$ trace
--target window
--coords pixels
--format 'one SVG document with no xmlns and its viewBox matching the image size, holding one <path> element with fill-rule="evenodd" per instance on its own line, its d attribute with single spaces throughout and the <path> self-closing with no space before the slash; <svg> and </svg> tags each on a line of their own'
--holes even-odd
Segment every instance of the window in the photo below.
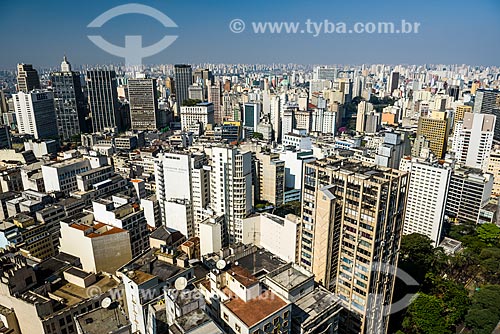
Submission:
<svg viewBox="0 0 500 334">
<path fill-rule="evenodd" d="M 237 324 L 235 324 L 235 328 L 238 333 L 242 332 L 241 331 L 241 327 Z"/>
<path fill-rule="evenodd" d="M 227 314 L 225 313 L 223 313 L 223 316 L 224 320 L 229 321 L 229 318 Z"/>
<path fill-rule="evenodd" d="M 285 311 L 283 317 L 286 319 L 289 317 L 290 313 L 289 311 Z M 302 294 L 302 291 L 301 292 Z"/>
<path fill-rule="evenodd" d="M 273 324 L 276 325 L 279 323 L 279 317 L 277 317 L 273 319 Z"/>
</svg>

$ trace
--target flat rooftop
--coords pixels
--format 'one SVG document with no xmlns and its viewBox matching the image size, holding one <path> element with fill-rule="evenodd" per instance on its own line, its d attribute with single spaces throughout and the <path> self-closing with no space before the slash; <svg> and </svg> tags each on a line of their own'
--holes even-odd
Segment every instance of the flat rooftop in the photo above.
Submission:
<svg viewBox="0 0 500 334">
<path fill-rule="evenodd" d="M 157 276 L 161 281 L 166 281 L 177 274 L 184 269 L 167 263 L 158 259 L 155 255 L 155 249 L 150 249 L 121 268 L 120 271 L 125 274 L 133 271 L 133 275 L 127 274 L 136 284 L 141 284 Z"/>
<path fill-rule="evenodd" d="M 68 282 L 60 285 L 57 289 L 52 292 L 52 294 L 65 300 L 65 306 L 69 307 L 88 299 L 88 288 L 84 288 Z M 95 287 L 96 291 L 100 291 L 103 293 L 115 288 L 120 284 L 113 279 L 107 276 L 104 276 L 97 279 L 99 280 L 90 286 Z"/>
<path fill-rule="evenodd" d="M 257 297 L 246 302 L 235 296 L 230 300 L 224 303 L 225 306 L 249 327 L 251 327 L 275 313 L 287 305 L 287 303 L 271 291 L 267 290 Z"/>
<path fill-rule="evenodd" d="M 191 333 L 189 334 L 207 334 L 205 333 L 216 334 L 220 333 L 222 334 L 221 330 L 217 327 L 210 317 L 201 310 L 197 309 L 182 316 L 176 319 L 175 324 L 170 327 L 169 330 L 175 334 Z"/>
<path fill-rule="evenodd" d="M 303 272 L 291 265 L 286 265 L 288 266 L 283 267 L 267 275 L 267 278 L 273 281 L 284 288 L 288 290 L 296 287 L 311 279 L 314 276 L 310 275 L 307 275 Z"/>
<path fill-rule="evenodd" d="M 303 322 L 308 319 L 312 319 L 326 312 L 330 308 L 341 308 L 340 299 L 330 292 L 322 287 L 316 288 L 310 293 L 301 298 L 294 303 L 296 307 L 297 306 L 292 314 L 292 318 Z"/>
<path fill-rule="evenodd" d="M 130 322 L 126 318 L 124 314 L 118 308 L 110 309 L 102 308 L 98 308 L 91 311 L 81 315 L 76 318 L 76 320 L 81 327 L 84 333 L 108 333 L 116 331 L 125 327 L 130 326 Z"/>
</svg>

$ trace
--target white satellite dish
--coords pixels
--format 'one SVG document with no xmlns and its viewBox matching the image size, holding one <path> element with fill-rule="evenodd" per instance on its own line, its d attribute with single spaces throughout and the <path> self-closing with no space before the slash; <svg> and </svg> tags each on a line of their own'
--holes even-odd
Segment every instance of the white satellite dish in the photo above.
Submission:
<svg viewBox="0 0 500 334">
<path fill-rule="evenodd" d="M 109 308 L 112 302 L 111 298 L 107 297 L 105 298 L 101 301 L 101 307 L 107 309 Z"/>
<path fill-rule="evenodd" d="M 221 259 L 222 260 L 217 261 L 216 265 L 217 269 L 222 270 L 226 267 L 227 264 L 225 260 Z"/>
<path fill-rule="evenodd" d="M 175 288 L 179 291 L 181 291 L 185 289 L 187 287 L 188 283 L 187 279 L 184 277 L 180 277 L 178 278 L 177 278 L 174 284 Z"/>
</svg>

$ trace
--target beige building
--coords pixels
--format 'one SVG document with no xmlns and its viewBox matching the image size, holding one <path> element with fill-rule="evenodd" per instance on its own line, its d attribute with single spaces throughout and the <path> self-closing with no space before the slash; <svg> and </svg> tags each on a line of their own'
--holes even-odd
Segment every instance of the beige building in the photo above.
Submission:
<svg viewBox="0 0 500 334">
<path fill-rule="evenodd" d="M 350 311 L 346 319 L 347 332 L 366 333 L 386 333 L 389 313 L 395 279 L 391 275 L 396 269 L 399 244 L 401 238 L 408 178 L 406 173 L 345 158 L 331 158 L 306 163 L 304 171 L 304 184 L 302 192 L 303 201 L 299 253 L 297 260 L 299 264 L 315 274 L 316 281 L 335 293 L 341 298 L 343 306 Z M 374 302 L 368 297 L 378 295 L 381 302 Z M 386 269 L 373 270 L 378 266 Z M 387 284 L 376 284 L 383 280 Z"/>
<path fill-rule="evenodd" d="M 495 147 L 497 148 L 490 153 L 490 154 L 486 172 L 492 174 L 494 179 L 494 182 L 492 191 L 492 195 L 497 197 L 500 196 L 500 147 Z"/>
<path fill-rule="evenodd" d="M 85 271 L 94 273 L 105 272 L 114 274 L 118 268 L 130 261 L 132 257 L 129 232 L 123 229 L 101 223 L 94 223 L 90 221 L 86 223 L 69 223 L 62 221 L 61 226 L 60 251 L 74 256 L 80 258 L 82 266 Z"/>
<path fill-rule="evenodd" d="M 279 153 L 269 153 L 259 152 L 255 154 L 258 161 L 258 174 L 259 192 L 258 198 L 262 201 L 266 201 L 277 206 L 283 204 L 284 193 L 285 189 L 285 162 L 279 159 Z"/>
<path fill-rule="evenodd" d="M 466 105 L 460 105 L 456 107 L 453 122 L 453 129 L 455 129 L 457 122 L 462 121 L 463 121 L 465 113 L 467 112 L 471 113 L 472 111 L 472 106 Z"/>
<path fill-rule="evenodd" d="M 438 158 L 443 158 L 446 152 L 448 137 L 448 122 L 446 112 L 433 111 L 431 117 L 420 117 L 418 123 L 417 136 L 422 136 L 429 141 L 430 145 L 430 149 L 434 155 Z"/>
</svg>

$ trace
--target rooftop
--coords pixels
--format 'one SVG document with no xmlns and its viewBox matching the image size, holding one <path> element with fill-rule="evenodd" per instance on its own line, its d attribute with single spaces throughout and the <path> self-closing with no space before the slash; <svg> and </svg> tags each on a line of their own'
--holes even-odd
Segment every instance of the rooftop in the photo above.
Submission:
<svg viewBox="0 0 500 334">
<path fill-rule="evenodd" d="M 314 276 L 311 274 L 306 274 L 306 272 L 299 269 L 291 264 L 289 264 L 272 272 L 267 275 L 267 278 L 273 281 L 279 285 L 286 289 L 291 289 L 296 287 L 311 279 Z"/>
<path fill-rule="evenodd" d="M 71 283 L 66 282 L 55 288 L 52 292 L 52 294 L 65 300 L 65 305 L 70 306 L 74 305 L 89 298 L 88 293 L 88 288 L 84 288 Z M 116 287 L 120 284 L 112 278 L 107 276 L 102 276 L 104 277 L 99 278 L 97 282 L 92 285 L 96 291 L 101 291 L 99 292 L 104 293 Z"/>
<path fill-rule="evenodd" d="M 130 322 L 126 318 L 124 314 L 116 307 L 112 309 L 98 308 L 77 317 L 76 320 L 82 328 L 83 333 L 109 333 L 130 325 Z"/>
<path fill-rule="evenodd" d="M 251 327 L 275 313 L 287 305 L 287 303 L 271 291 L 267 290 L 257 297 L 246 302 L 237 297 L 234 297 L 223 304 L 242 321 L 244 322 L 247 327 Z"/>
<path fill-rule="evenodd" d="M 259 280 L 249 272 L 249 271 L 242 267 L 237 266 L 233 266 L 226 272 L 228 273 L 233 277 L 241 284 L 247 288 L 259 282 Z"/>
<path fill-rule="evenodd" d="M 180 272 L 183 268 L 159 260 L 155 254 L 155 249 L 150 249 L 121 268 L 119 271 L 125 274 L 137 284 L 141 284 L 157 276 L 161 281 L 166 281 Z"/>
</svg>

